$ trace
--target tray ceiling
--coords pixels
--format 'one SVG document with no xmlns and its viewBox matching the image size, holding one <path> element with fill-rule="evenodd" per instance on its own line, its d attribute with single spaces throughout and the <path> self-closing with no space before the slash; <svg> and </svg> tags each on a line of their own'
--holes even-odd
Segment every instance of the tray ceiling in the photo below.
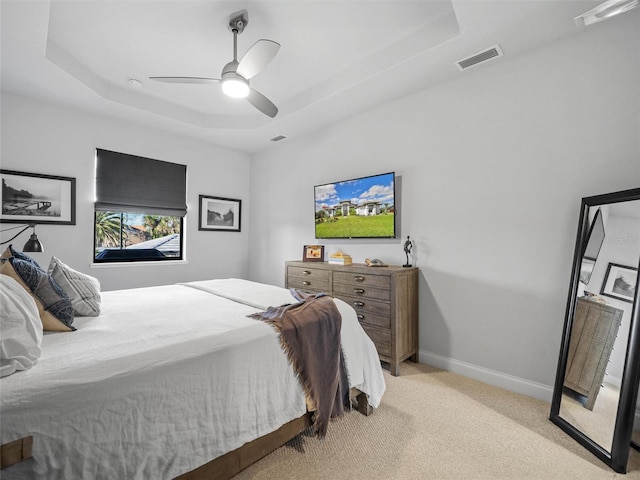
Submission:
<svg viewBox="0 0 640 480">
<path fill-rule="evenodd" d="M 361 1 L 263 1 L 51 0 L 3 0 L 1 4 L 1 84 L 4 91 L 64 104 L 93 113 L 127 119 L 243 151 L 255 152 L 274 144 L 268 140 L 277 135 L 294 137 L 323 127 L 376 106 L 485 67 L 481 65 L 461 72 L 455 62 L 497 44 L 505 55 L 494 63 L 580 31 L 572 18 L 596 5 L 596 1 Z M 184 76 L 219 77 L 221 69 L 233 56 L 233 37 L 227 27 L 230 14 L 247 8 L 250 22 L 238 39 L 238 57 L 260 38 L 275 40 L 283 46 L 272 62 L 250 81 L 252 86 L 273 101 L 281 110 L 274 120 L 260 113 L 245 101 L 224 97 L 218 85 L 177 85 L 149 81 L 148 76 Z"/>
</svg>

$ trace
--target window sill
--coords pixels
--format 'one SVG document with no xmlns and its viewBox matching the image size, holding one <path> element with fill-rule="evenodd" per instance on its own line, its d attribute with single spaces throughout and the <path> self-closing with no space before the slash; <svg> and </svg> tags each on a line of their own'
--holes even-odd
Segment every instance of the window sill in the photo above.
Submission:
<svg viewBox="0 0 640 480">
<path fill-rule="evenodd" d="M 90 264 L 90 268 L 94 269 L 109 268 L 134 267 L 160 266 L 177 265 L 183 265 L 188 264 L 188 260 L 173 260 L 171 261 L 145 261 L 123 262 L 115 262 L 93 263 Z"/>
</svg>

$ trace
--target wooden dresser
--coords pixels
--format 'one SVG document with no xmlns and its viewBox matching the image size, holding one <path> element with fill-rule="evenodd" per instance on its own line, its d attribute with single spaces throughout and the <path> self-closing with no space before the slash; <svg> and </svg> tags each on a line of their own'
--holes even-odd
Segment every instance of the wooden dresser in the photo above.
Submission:
<svg viewBox="0 0 640 480">
<path fill-rule="evenodd" d="M 621 321 L 623 310 L 588 300 L 584 298 L 578 298 L 572 326 L 564 386 L 586 397 L 585 408 L 592 410 L 603 381 L 606 370 Z"/>
<path fill-rule="evenodd" d="M 385 267 L 369 267 L 363 264 L 355 264 L 344 266 L 320 262 L 309 262 L 291 261 L 286 263 L 285 278 L 286 288 L 297 288 L 310 293 L 325 292 L 350 304 L 356 311 L 360 323 L 377 348 L 380 359 L 389 363 L 391 375 L 398 376 L 400 362 L 408 358 L 415 362 L 418 354 L 418 267 L 389 266 Z"/>
</svg>

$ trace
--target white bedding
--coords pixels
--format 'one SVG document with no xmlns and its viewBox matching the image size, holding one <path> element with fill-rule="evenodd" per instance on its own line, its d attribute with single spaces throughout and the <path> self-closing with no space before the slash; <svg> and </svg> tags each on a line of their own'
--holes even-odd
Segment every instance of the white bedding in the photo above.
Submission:
<svg viewBox="0 0 640 480">
<path fill-rule="evenodd" d="M 0 312 L 2 316 L 2 321 L 0 327 L 0 377 L 8 376 L 18 371 L 27 370 L 36 364 L 40 356 L 43 333 L 38 311 L 35 301 L 19 283 L 8 275 L 0 275 Z"/>
<path fill-rule="evenodd" d="M 33 459 L 2 470 L 2 478 L 91 479 L 107 478 L 146 479 L 173 478 L 273 430 L 306 412 L 304 395 L 271 325 L 245 317 L 265 307 L 294 301 L 287 290 L 240 280 L 215 281 L 107 292 L 102 293 L 102 315 L 75 319 L 76 332 L 43 335 L 41 359 L 32 369 L 0 379 L 1 420 L 0 429 L 3 444 L 30 434 L 34 436 Z M 343 346 L 351 383 L 367 393 L 372 405 L 378 405 L 385 386 L 376 352 L 347 306 L 337 302 L 343 317 Z M 243 296 L 254 299 L 245 305 Z"/>
<path fill-rule="evenodd" d="M 370 361 L 379 358 L 374 344 L 364 332 L 357 319 L 357 315 L 354 309 L 341 299 L 333 298 L 336 305 L 342 316 L 341 337 L 343 352 L 348 371 L 349 383 L 350 388 L 357 388 L 366 394 L 369 403 L 374 409 L 378 407 L 385 389 L 384 379 L 378 361 Z M 264 310 L 271 306 L 282 305 L 294 301 L 289 290 L 274 286 L 238 279 L 215 279 L 206 281 L 192 282 L 185 284 L 232 300 Z"/>
</svg>

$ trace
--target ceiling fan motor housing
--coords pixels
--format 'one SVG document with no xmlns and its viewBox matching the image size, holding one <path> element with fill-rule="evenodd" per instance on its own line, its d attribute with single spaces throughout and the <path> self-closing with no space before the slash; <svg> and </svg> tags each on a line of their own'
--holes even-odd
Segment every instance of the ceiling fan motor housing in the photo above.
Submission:
<svg viewBox="0 0 640 480">
<path fill-rule="evenodd" d="M 236 73 L 239 63 L 236 59 L 234 59 L 225 65 L 222 70 L 221 75 L 221 77 L 222 81 L 225 77 L 225 76 L 231 73 L 239 76 L 241 76 Z"/>
</svg>

